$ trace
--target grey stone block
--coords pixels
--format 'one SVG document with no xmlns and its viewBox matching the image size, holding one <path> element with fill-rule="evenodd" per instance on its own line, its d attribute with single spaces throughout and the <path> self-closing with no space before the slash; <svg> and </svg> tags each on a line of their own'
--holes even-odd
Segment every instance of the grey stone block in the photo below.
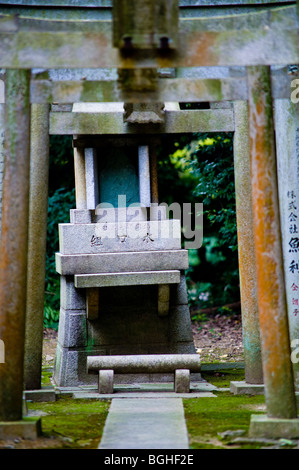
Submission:
<svg viewBox="0 0 299 470">
<path fill-rule="evenodd" d="M 0 439 L 5 441 L 10 439 L 10 440 L 18 438 L 32 440 L 36 440 L 40 436 L 42 432 L 41 421 L 41 417 L 32 417 L 28 418 L 26 417 L 19 421 L 12 421 L 0 422 Z"/>
<path fill-rule="evenodd" d="M 39 390 L 28 390 L 24 391 L 25 399 L 32 402 L 52 402 L 56 401 L 56 394 L 54 389 L 41 389 Z"/>
<path fill-rule="evenodd" d="M 70 212 L 70 220 L 71 224 L 87 224 L 92 223 L 92 212 L 94 211 L 87 209 L 71 209 Z"/>
<path fill-rule="evenodd" d="M 244 381 L 234 381 L 230 382 L 230 392 L 234 394 L 245 395 L 243 394 L 250 395 L 263 395 L 264 393 L 264 384 L 249 384 Z"/>
<path fill-rule="evenodd" d="M 265 438 L 274 439 L 285 438 L 294 439 L 299 438 L 299 418 L 289 419 L 275 418 L 271 418 L 265 415 L 251 415 L 251 418 L 249 430 L 249 437 Z"/>
<path fill-rule="evenodd" d="M 130 222 L 143 221 L 147 221 L 147 207 L 139 206 L 135 204 L 127 207 L 120 207 L 116 208 L 112 207 L 106 207 L 99 204 L 95 210 L 94 223 L 101 223 L 105 224 L 109 223 Z"/>
<path fill-rule="evenodd" d="M 116 286 L 148 285 L 151 284 L 168 284 L 179 283 L 180 279 L 180 271 L 175 270 L 167 271 L 154 271 L 134 272 L 99 274 L 77 275 L 74 276 L 75 286 L 78 288 L 86 288 Z"/>
<path fill-rule="evenodd" d="M 60 303 L 61 307 L 67 310 L 80 310 L 86 308 L 86 299 L 85 290 L 78 290 L 74 285 L 74 276 L 60 276 Z"/>
<path fill-rule="evenodd" d="M 109 394 L 113 393 L 114 374 L 114 370 L 100 370 L 98 380 L 99 380 L 98 385 L 98 390 L 100 394 Z"/>
<path fill-rule="evenodd" d="M 188 250 L 181 250 L 165 250 L 134 252 L 110 253 L 75 255 L 64 255 L 60 253 L 56 253 L 56 269 L 58 273 L 62 275 L 83 274 L 87 274 L 136 271 L 150 271 L 173 270 L 187 270 L 189 265 L 188 254 Z"/>
<path fill-rule="evenodd" d="M 58 341 L 61 346 L 70 348 L 73 347 L 79 348 L 82 347 L 87 346 L 88 341 L 87 336 L 86 313 L 84 310 L 66 310 L 61 307 L 60 312 L 58 335 Z"/>
<path fill-rule="evenodd" d="M 160 221 L 146 221 L 110 223 L 84 224 L 59 224 L 59 245 L 60 253 L 65 255 L 70 254 L 93 254 L 109 252 L 143 251 L 152 250 L 175 250 L 181 248 L 181 229 L 179 220 L 162 220 Z"/>
<path fill-rule="evenodd" d="M 178 369 L 175 371 L 174 388 L 176 393 L 189 393 L 190 391 L 190 370 L 188 369 Z"/>
</svg>

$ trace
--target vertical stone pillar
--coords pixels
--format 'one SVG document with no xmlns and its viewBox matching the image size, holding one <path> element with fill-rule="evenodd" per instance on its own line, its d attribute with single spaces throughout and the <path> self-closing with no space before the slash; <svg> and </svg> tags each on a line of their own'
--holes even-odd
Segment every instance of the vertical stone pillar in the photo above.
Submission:
<svg viewBox="0 0 299 470">
<path fill-rule="evenodd" d="M 270 70 L 269 66 L 250 66 L 247 71 L 249 104 L 249 128 L 252 178 L 252 194 L 254 221 L 254 234 L 256 251 L 258 303 L 264 380 L 267 414 L 268 418 L 296 418 L 297 413 L 291 362 L 283 265 L 276 168 L 276 161 L 274 137 Z"/>
<path fill-rule="evenodd" d="M 249 146 L 248 123 L 248 108 L 247 101 L 235 101 L 234 106 L 235 129 L 234 140 L 234 159 L 235 181 L 236 204 L 237 222 L 239 267 L 241 302 L 243 337 L 245 372 L 245 381 L 249 384 L 262 384 L 263 380 L 260 339 L 257 296 L 255 253 L 251 185 L 250 156 Z"/>
<path fill-rule="evenodd" d="M 74 163 L 75 183 L 76 205 L 76 209 L 86 209 L 87 205 L 86 204 L 86 190 L 85 167 L 85 158 L 84 149 L 80 148 L 74 148 Z"/>
<path fill-rule="evenodd" d="M 24 380 L 25 390 L 39 389 L 41 385 L 42 352 L 43 340 L 44 297 L 45 285 L 46 255 L 47 221 L 48 195 L 49 155 L 49 104 L 31 104 L 31 138 L 30 161 L 30 187 L 29 210 L 28 249 L 27 291 L 26 308 L 25 345 Z"/>
<path fill-rule="evenodd" d="M 30 71 L 24 70 L 7 70 L 6 77 L 6 90 L 5 171 L 3 185 L 2 231 L 0 251 L 1 255 L 0 264 L 0 338 L 4 341 L 5 349 L 5 363 L 0 365 L 0 420 L 7 421 L 18 420 L 22 419 L 22 403 L 24 360 L 24 347 L 26 295 L 28 230 L 30 151 L 30 102 L 29 98 L 30 78 Z"/>
<path fill-rule="evenodd" d="M 289 328 L 291 344 L 293 340 L 299 340 L 299 112 L 298 105 L 286 99 L 277 99 L 275 102 L 275 121 L 276 139 L 278 180 L 281 223 L 283 250 L 285 279 L 288 313 Z M 299 363 L 293 362 L 293 370 L 296 389 L 299 390 Z"/>
<path fill-rule="evenodd" d="M 4 164 L 4 135 L 5 123 L 4 125 L 5 112 L 4 103 L 0 103 L 0 240 L 1 238 L 1 232 L 2 210 L 2 200 L 3 186 Z"/>
<path fill-rule="evenodd" d="M 96 150 L 92 148 L 85 148 L 85 173 L 86 195 L 86 205 L 87 209 L 95 209 L 99 201 L 98 173 L 97 159 Z"/>
<path fill-rule="evenodd" d="M 149 150 L 148 146 L 138 146 L 138 155 L 139 177 L 139 183 L 140 203 L 146 207 L 150 207 L 151 200 L 150 175 L 150 167 Z"/>
</svg>

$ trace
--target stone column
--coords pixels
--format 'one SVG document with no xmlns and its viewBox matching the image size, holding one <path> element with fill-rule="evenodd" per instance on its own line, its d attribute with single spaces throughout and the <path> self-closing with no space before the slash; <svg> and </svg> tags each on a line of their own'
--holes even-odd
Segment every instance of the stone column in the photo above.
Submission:
<svg viewBox="0 0 299 470">
<path fill-rule="evenodd" d="M 257 271 L 257 284 L 258 302 L 265 394 L 268 418 L 282 418 L 286 419 L 295 418 L 297 414 L 291 363 L 284 276 L 281 239 L 275 150 L 270 73 L 270 67 L 264 66 L 250 66 L 248 70 L 249 124 L 252 182 L 252 194 L 254 221 L 254 231 Z"/>
<path fill-rule="evenodd" d="M 287 298 L 289 329 L 291 343 L 295 340 L 299 341 L 299 120 L 298 105 L 286 99 L 277 99 L 275 102 L 275 121 L 276 139 L 278 180 L 281 223 L 286 291 Z M 299 390 L 299 363 L 293 362 L 293 370 L 296 389 Z"/>
<path fill-rule="evenodd" d="M 31 104 L 31 138 L 30 161 L 30 190 L 29 213 L 28 246 L 27 296 L 26 305 L 25 348 L 24 381 L 26 390 L 32 390 L 41 388 L 41 379 L 43 332 L 44 302 L 46 259 L 47 222 L 48 194 L 49 156 L 49 104 Z"/>
<path fill-rule="evenodd" d="M 3 186 L 4 164 L 4 127 L 5 129 L 4 120 L 4 113 L 5 111 L 4 104 L 0 102 L 0 240 L 1 238 L 1 231 L 2 209 L 2 200 Z"/>
<path fill-rule="evenodd" d="M 85 148 L 85 173 L 86 195 L 86 205 L 87 209 L 95 209 L 99 201 L 98 173 L 97 158 L 96 150 L 92 148 Z"/>
<path fill-rule="evenodd" d="M 234 139 L 234 161 L 236 202 L 238 245 L 239 268 L 241 301 L 243 336 L 245 371 L 245 381 L 249 384 L 263 384 L 263 379 L 258 312 L 255 253 L 251 185 L 250 160 L 248 125 L 248 108 L 247 101 L 236 101 L 234 104 L 235 130 Z"/>
<path fill-rule="evenodd" d="M 151 199 L 150 176 L 150 167 L 149 150 L 148 146 L 138 146 L 138 155 L 139 177 L 139 183 L 140 203 L 146 207 L 150 207 Z"/>
<path fill-rule="evenodd" d="M 5 421 L 21 420 L 22 416 L 22 403 L 24 360 L 24 347 L 26 295 L 28 230 L 30 151 L 30 104 L 29 99 L 30 71 L 24 70 L 7 70 L 6 79 L 6 119 L 5 142 L 5 171 L 3 187 L 2 225 L 0 271 L 0 337 L 5 343 L 5 363 L 0 365 L 0 420 Z"/>
<path fill-rule="evenodd" d="M 75 182 L 76 204 L 76 209 L 86 209 L 87 205 L 86 204 L 86 190 L 85 167 L 85 158 L 84 149 L 80 148 L 74 148 L 74 162 Z"/>
</svg>

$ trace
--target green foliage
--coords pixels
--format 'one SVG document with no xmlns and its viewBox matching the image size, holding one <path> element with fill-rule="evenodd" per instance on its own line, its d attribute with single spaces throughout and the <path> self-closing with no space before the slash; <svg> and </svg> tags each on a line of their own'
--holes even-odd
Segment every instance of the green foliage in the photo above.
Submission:
<svg viewBox="0 0 299 470">
<path fill-rule="evenodd" d="M 49 187 L 48 210 L 47 244 L 46 259 L 45 305 L 44 316 L 44 327 L 57 328 L 59 319 L 60 299 L 60 281 L 55 265 L 55 253 L 59 250 L 58 227 L 59 223 L 69 222 L 69 210 L 75 206 L 74 174 L 72 148 L 72 142 L 70 137 L 51 136 L 50 143 L 50 166 Z"/>
<path fill-rule="evenodd" d="M 192 140 L 185 137 L 175 143 L 172 152 L 159 162 L 159 170 L 160 186 L 173 194 L 172 199 L 164 202 L 171 203 L 174 199 L 181 204 L 185 202 L 202 202 L 204 209 L 204 234 L 202 247 L 198 250 L 189 250 L 189 263 L 190 267 L 187 273 L 187 281 L 190 304 L 203 308 L 225 305 L 239 300 L 239 275 L 238 266 L 234 179 L 233 150 L 232 134 L 228 133 L 202 134 L 193 135 Z"/>
</svg>

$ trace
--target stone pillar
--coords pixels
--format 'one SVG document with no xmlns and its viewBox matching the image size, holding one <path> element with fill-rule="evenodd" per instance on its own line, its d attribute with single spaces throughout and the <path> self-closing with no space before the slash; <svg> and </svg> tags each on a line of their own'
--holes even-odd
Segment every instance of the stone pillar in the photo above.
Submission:
<svg viewBox="0 0 299 470">
<path fill-rule="evenodd" d="M 139 185 L 140 201 L 141 205 L 146 207 L 150 207 L 151 199 L 150 176 L 150 167 L 149 150 L 148 146 L 138 146 L 138 155 L 139 177 Z"/>
<path fill-rule="evenodd" d="M 238 245 L 239 268 L 241 301 L 245 372 L 245 381 L 249 384 L 263 384 L 263 379 L 258 312 L 255 253 L 251 185 L 250 160 L 248 125 L 248 108 L 247 101 L 236 101 L 234 104 L 235 130 L 234 139 L 234 161 L 236 202 Z"/>
<path fill-rule="evenodd" d="M 43 340 L 44 297 L 45 285 L 46 255 L 47 222 L 48 192 L 49 158 L 49 104 L 31 104 L 31 138 L 30 161 L 30 190 L 29 213 L 28 248 L 27 292 L 26 307 L 25 346 L 24 380 L 25 390 L 39 389 L 41 385 L 42 352 Z"/>
<path fill-rule="evenodd" d="M 248 71 L 249 125 L 252 182 L 252 194 L 254 221 L 254 233 L 256 252 L 258 301 L 265 394 L 268 418 L 282 418 L 286 419 L 295 418 L 297 414 L 291 362 L 285 289 L 281 239 L 275 150 L 270 73 L 270 67 L 264 66 L 249 66 Z"/>
<path fill-rule="evenodd" d="M 76 209 L 86 209 L 87 205 L 86 204 L 86 191 L 85 168 L 85 158 L 84 149 L 80 148 L 74 148 L 74 161 L 75 183 L 76 205 Z"/>
<path fill-rule="evenodd" d="M 276 136 L 278 180 L 281 223 L 285 277 L 288 313 L 289 328 L 291 344 L 293 340 L 299 340 L 299 217 L 299 134 L 298 105 L 286 99 L 277 99 L 275 102 L 275 124 Z M 299 390 L 299 363 L 293 362 L 293 370 L 296 389 Z"/>
<path fill-rule="evenodd" d="M 22 416 L 22 403 L 24 360 L 24 347 L 26 295 L 28 230 L 30 151 L 30 104 L 29 99 L 30 71 L 24 70 L 7 70 L 6 79 L 6 119 L 5 142 L 5 172 L 3 184 L 3 194 L 0 272 L 0 337 L 5 343 L 5 363 L 0 365 L 0 420 L 7 421 L 20 420 Z"/>
<path fill-rule="evenodd" d="M 0 102 L 0 240 L 1 238 L 1 231 L 2 209 L 2 201 L 3 185 L 4 165 L 4 126 L 5 128 L 4 121 L 4 113 L 5 111 L 4 104 Z"/>
<path fill-rule="evenodd" d="M 99 201 L 98 173 L 97 159 L 96 150 L 92 148 L 85 148 L 85 173 L 86 195 L 86 203 L 87 209 L 95 209 Z"/>
</svg>

